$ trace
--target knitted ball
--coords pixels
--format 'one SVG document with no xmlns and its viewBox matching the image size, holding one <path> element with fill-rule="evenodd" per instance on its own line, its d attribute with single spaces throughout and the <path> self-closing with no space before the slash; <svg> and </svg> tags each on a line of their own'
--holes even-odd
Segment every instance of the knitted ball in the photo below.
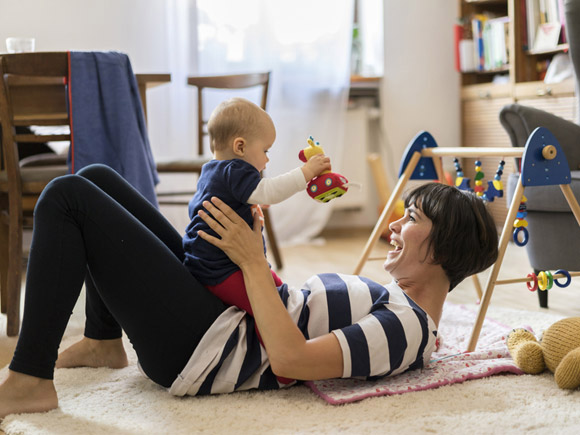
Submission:
<svg viewBox="0 0 580 435">
<path fill-rule="evenodd" d="M 573 317 L 560 320 L 549 327 L 545 332 L 542 338 L 542 346 L 544 353 L 544 359 L 547 367 L 553 374 L 563 358 L 572 350 L 580 347 L 580 317 Z"/>
</svg>

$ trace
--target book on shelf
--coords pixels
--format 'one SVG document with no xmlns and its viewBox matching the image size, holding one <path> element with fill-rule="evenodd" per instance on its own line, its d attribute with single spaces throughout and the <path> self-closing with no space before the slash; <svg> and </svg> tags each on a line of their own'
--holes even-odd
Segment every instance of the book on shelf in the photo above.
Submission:
<svg viewBox="0 0 580 435">
<path fill-rule="evenodd" d="M 525 18 L 525 23 L 521 26 L 526 30 L 527 40 L 521 42 L 525 51 L 531 50 L 536 51 L 550 50 L 556 48 L 558 44 L 566 42 L 565 23 L 565 18 L 563 0 L 523 0 L 520 4 L 523 11 L 521 16 Z"/>
<path fill-rule="evenodd" d="M 485 23 L 487 20 L 487 16 L 483 14 L 478 14 L 473 17 L 471 21 L 472 25 L 472 32 L 474 44 L 474 51 L 476 70 L 479 71 L 485 71 L 485 59 L 484 36 L 483 31 Z"/>
<path fill-rule="evenodd" d="M 561 43 L 565 43 L 567 42 L 566 31 L 566 22 L 564 6 L 564 0 L 557 0 L 557 9 L 559 21 L 561 24 L 561 30 L 560 41 Z"/>
<path fill-rule="evenodd" d="M 474 43 L 473 39 L 463 39 L 459 41 L 459 70 L 462 72 L 472 72 L 476 70 L 476 67 L 474 53 Z"/>
<path fill-rule="evenodd" d="M 527 38 L 528 36 L 527 45 L 527 50 L 531 50 L 534 44 L 535 37 L 537 29 L 540 23 L 540 15 L 539 0 L 526 0 L 525 4 L 526 16 L 526 20 Z"/>
<path fill-rule="evenodd" d="M 526 3 L 527 0 L 520 0 L 519 16 L 519 20 L 522 24 L 520 27 L 520 42 L 523 50 L 525 51 L 529 50 L 528 37 L 528 32 L 527 23 L 528 21 L 526 16 L 527 12 Z"/>
<path fill-rule="evenodd" d="M 499 17 L 487 20 L 484 30 L 484 35 L 487 39 L 488 43 L 483 45 L 486 56 L 485 70 L 499 69 L 508 64 L 508 33 L 509 17 Z"/>
<path fill-rule="evenodd" d="M 460 24 L 456 24 L 454 27 L 454 50 L 455 64 L 455 68 L 458 72 L 462 71 L 461 66 L 461 50 L 460 46 L 463 38 L 463 26 Z"/>
<path fill-rule="evenodd" d="M 559 22 L 547 22 L 539 25 L 534 42 L 533 49 L 535 51 L 539 51 L 550 50 L 556 48 L 560 37 L 561 25 Z"/>
<path fill-rule="evenodd" d="M 501 17 L 492 17 L 486 14 L 477 14 L 472 17 L 471 22 L 473 45 L 475 67 L 476 71 L 490 71 L 500 69 L 509 63 L 508 42 L 508 31 L 509 17 L 505 16 Z"/>
</svg>

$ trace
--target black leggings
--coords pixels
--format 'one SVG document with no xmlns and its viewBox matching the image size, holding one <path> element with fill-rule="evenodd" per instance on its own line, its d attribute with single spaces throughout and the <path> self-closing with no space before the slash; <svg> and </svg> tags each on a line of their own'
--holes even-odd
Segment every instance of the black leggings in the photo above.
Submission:
<svg viewBox="0 0 580 435">
<path fill-rule="evenodd" d="M 169 388 L 186 364 L 203 335 L 225 308 L 224 304 L 200 284 L 182 264 L 184 256 L 180 235 L 161 213 L 114 171 L 104 165 L 92 165 L 73 175 L 63 176 L 52 181 L 43 192 L 35 210 L 34 229 L 27 272 L 25 306 L 21 331 L 10 370 L 52 380 L 61 340 L 84 281 L 87 295 L 85 336 L 96 339 L 119 339 L 124 329 L 134 348 L 144 371 L 154 382 Z"/>
</svg>

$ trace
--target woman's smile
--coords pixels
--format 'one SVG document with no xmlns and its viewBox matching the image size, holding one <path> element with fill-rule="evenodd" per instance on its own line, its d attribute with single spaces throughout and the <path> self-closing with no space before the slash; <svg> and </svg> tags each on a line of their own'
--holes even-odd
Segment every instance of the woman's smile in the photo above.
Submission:
<svg viewBox="0 0 580 435">
<path fill-rule="evenodd" d="M 398 242 L 391 238 L 390 243 L 394 248 L 394 249 L 388 252 L 387 255 L 388 256 L 392 256 L 392 257 L 398 254 L 402 249 L 402 245 Z"/>
</svg>

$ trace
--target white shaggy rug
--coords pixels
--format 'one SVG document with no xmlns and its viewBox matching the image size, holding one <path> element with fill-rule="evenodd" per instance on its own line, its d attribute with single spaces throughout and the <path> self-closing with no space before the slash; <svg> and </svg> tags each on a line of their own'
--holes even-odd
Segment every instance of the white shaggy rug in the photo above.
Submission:
<svg viewBox="0 0 580 435">
<path fill-rule="evenodd" d="M 129 351 L 130 367 L 120 370 L 79 368 L 56 370 L 55 380 L 60 402 L 59 409 L 47 413 L 6 416 L 0 427 L 8 434 L 128 434 L 251 433 L 366 433 L 517 434 L 580 434 L 580 390 L 566 392 L 557 388 L 550 373 L 539 375 L 497 375 L 427 390 L 389 396 L 374 397 L 343 405 L 329 405 L 305 386 L 296 386 L 286 390 L 267 392 L 248 392 L 217 396 L 176 398 L 143 377 L 137 370 L 135 354 Z M 528 312 L 492 307 L 488 311 L 488 316 L 510 327 L 530 326 L 538 333 L 560 318 L 545 312 Z M 82 329 L 78 324 L 68 329 L 63 347 L 77 340 Z M 0 378 L 5 377 L 5 367 L 0 373 Z"/>
</svg>

